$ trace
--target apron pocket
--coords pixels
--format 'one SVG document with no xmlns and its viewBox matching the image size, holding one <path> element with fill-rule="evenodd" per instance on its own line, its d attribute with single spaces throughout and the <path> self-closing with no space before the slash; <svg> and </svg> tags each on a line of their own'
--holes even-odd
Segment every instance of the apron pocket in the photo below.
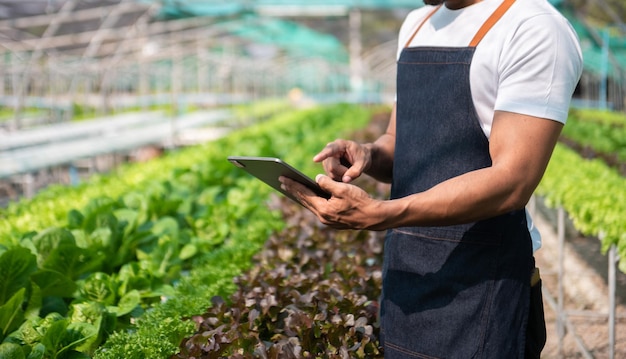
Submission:
<svg viewBox="0 0 626 359">
<path fill-rule="evenodd" d="M 408 355 L 452 358 L 456 357 L 465 359 L 480 351 L 483 342 L 493 300 L 494 282 L 497 275 L 501 236 L 493 234 L 454 231 L 448 228 L 438 229 L 422 229 L 410 228 L 389 231 L 385 243 L 382 320 L 384 332 L 385 357 L 394 358 L 393 353 L 402 353 L 399 357 Z"/>
</svg>

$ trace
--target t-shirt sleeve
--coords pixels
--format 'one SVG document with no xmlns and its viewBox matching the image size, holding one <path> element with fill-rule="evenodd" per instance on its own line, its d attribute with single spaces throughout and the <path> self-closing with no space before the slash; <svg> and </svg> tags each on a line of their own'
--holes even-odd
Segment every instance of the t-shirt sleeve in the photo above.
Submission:
<svg viewBox="0 0 626 359">
<path fill-rule="evenodd" d="M 556 16 L 548 15 L 539 15 L 529 19 L 521 24 L 505 45 L 498 70 L 499 78 L 499 86 L 495 106 L 495 110 L 514 112 L 554 120 L 565 123 L 572 95 L 582 72 L 582 57 L 577 35 L 566 20 Z"/>
</svg>

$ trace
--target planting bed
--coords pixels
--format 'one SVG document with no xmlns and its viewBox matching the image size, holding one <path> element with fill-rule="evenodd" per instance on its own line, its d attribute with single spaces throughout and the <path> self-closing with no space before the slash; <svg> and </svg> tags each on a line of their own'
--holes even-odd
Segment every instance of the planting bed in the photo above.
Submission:
<svg viewBox="0 0 626 359">
<path fill-rule="evenodd" d="M 237 290 L 230 298 L 215 297 L 206 313 L 188 318 L 196 323 L 197 333 L 181 342 L 181 352 L 171 358 L 293 358 L 297 357 L 310 358 L 383 358 L 378 346 L 379 327 L 377 323 L 378 301 L 381 288 L 381 272 L 383 232 L 355 231 L 337 231 L 321 225 L 312 214 L 290 200 L 276 195 L 271 207 L 281 210 L 286 219 L 286 230 L 270 237 L 263 249 L 254 259 L 252 270 L 236 278 Z M 370 141 L 384 130 L 389 115 L 383 114 L 373 119 L 369 126 L 354 136 L 359 141 Z M 360 185 L 376 196 L 385 197 L 389 188 L 375 185 L 372 179 L 365 177 L 358 180 Z"/>
<path fill-rule="evenodd" d="M 371 112 L 357 106 L 337 106 L 318 110 L 294 112 L 203 147 L 180 151 L 156 162 L 124 168 L 112 176 L 97 178 L 78 188 L 52 188 L 33 199 L 0 211 L 0 270 L 0 288 L 0 358 L 9 353 L 19 359 L 67 358 L 128 359 L 161 358 L 289 358 L 293 357 L 356 358 L 381 358 L 378 346 L 379 329 L 376 321 L 381 283 L 382 232 L 331 230 L 323 226 L 307 211 L 225 161 L 225 152 L 255 153 L 282 157 L 309 175 L 316 167 L 309 158 L 335 136 L 348 136 L 362 142 L 372 141 L 384 131 L 389 116 L 387 112 L 370 119 Z M 623 117 L 611 115 L 601 121 L 595 136 L 579 136 L 588 132 L 579 120 L 593 123 L 594 113 L 577 114 L 563 138 L 587 149 L 586 156 L 560 143 L 538 191 L 550 206 L 563 206 L 571 217 L 576 238 L 594 238 L 598 245 L 596 257 L 614 243 L 626 258 L 625 216 L 626 182 L 620 173 L 600 159 L 588 160 L 589 153 L 612 153 L 610 148 L 620 148 Z M 594 353 L 603 356 L 607 333 L 589 325 L 585 333 L 597 343 Z M 386 197 L 389 189 L 365 176 L 357 183 L 375 196 Z M 542 254 L 546 271 L 546 288 L 552 291 L 547 240 Z M 613 133 L 610 146 L 597 139 L 606 137 L 606 131 Z M 346 135 L 345 131 L 363 127 L 357 134 Z M 596 240 L 599 232 L 605 234 L 602 241 Z"/>
</svg>

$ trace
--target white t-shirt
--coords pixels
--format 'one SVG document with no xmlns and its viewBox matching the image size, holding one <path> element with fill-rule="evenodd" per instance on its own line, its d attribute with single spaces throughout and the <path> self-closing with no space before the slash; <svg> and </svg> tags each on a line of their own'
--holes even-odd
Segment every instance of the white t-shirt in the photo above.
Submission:
<svg viewBox="0 0 626 359">
<path fill-rule="evenodd" d="M 565 123 L 572 95 L 582 72 L 582 56 L 577 35 L 567 20 L 546 0 L 517 0 L 496 24 L 489 31 L 477 46 L 470 68 L 470 83 L 473 101 L 484 133 L 489 138 L 495 109 L 549 119 Z M 412 47 L 425 46 L 467 47 L 479 28 L 502 2 L 502 0 L 485 0 L 458 10 L 451 10 L 443 6 L 424 24 L 408 46 Z M 398 57 L 417 27 L 435 7 L 424 6 L 409 13 L 402 26 L 399 35 Z M 530 218 L 527 214 L 534 250 L 541 246 L 541 239 Z"/>
</svg>

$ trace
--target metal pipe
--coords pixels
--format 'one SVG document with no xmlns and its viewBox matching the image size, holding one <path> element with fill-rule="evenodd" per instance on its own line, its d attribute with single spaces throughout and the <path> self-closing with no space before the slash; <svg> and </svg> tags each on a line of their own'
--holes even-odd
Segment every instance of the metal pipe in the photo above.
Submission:
<svg viewBox="0 0 626 359">
<path fill-rule="evenodd" d="M 618 259 L 617 251 L 615 245 L 611 245 L 608 255 L 608 274 L 609 296 L 609 334 L 609 359 L 615 359 L 615 344 L 616 340 L 615 336 L 616 334 L 615 330 L 616 322 L 616 266 Z"/>
<path fill-rule="evenodd" d="M 348 18 L 349 26 L 349 32 L 350 66 L 351 90 L 354 92 L 361 92 L 363 84 L 362 59 L 362 42 L 361 35 L 362 17 L 361 12 L 357 7 L 350 10 Z"/>
<path fill-rule="evenodd" d="M 558 270 L 557 315 L 558 352 L 561 357 L 563 354 L 563 342 L 565 334 L 565 323 L 566 321 L 564 309 L 564 261 L 565 239 L 565 211 L 562 206 L 559 206 L 557 213 L 557 236 L 559 245 L 558 262 Z"/>
<path fill-rule="evenodd" d="M 563 321 L 563 324 L 572 335 L 578 347 L 579 351 L 585 359 L 594 359 L 590 352 L 585 345 L 581 338 L 576 334 L 574 326 L 565 315 L 562 317 Z M 543 297 L 553 310 L 557 311 L 557 322 L 561 317 L 558 314 L 558 310 L 559 305 L 545 286 L 542 286 L 542 293 Z M 558 356 L 562 359 L 563 355 L 562 348 L 560 347 Z M 559 346 L 561 347 L 561 342 L 559 342 Z"/>
</svg>

